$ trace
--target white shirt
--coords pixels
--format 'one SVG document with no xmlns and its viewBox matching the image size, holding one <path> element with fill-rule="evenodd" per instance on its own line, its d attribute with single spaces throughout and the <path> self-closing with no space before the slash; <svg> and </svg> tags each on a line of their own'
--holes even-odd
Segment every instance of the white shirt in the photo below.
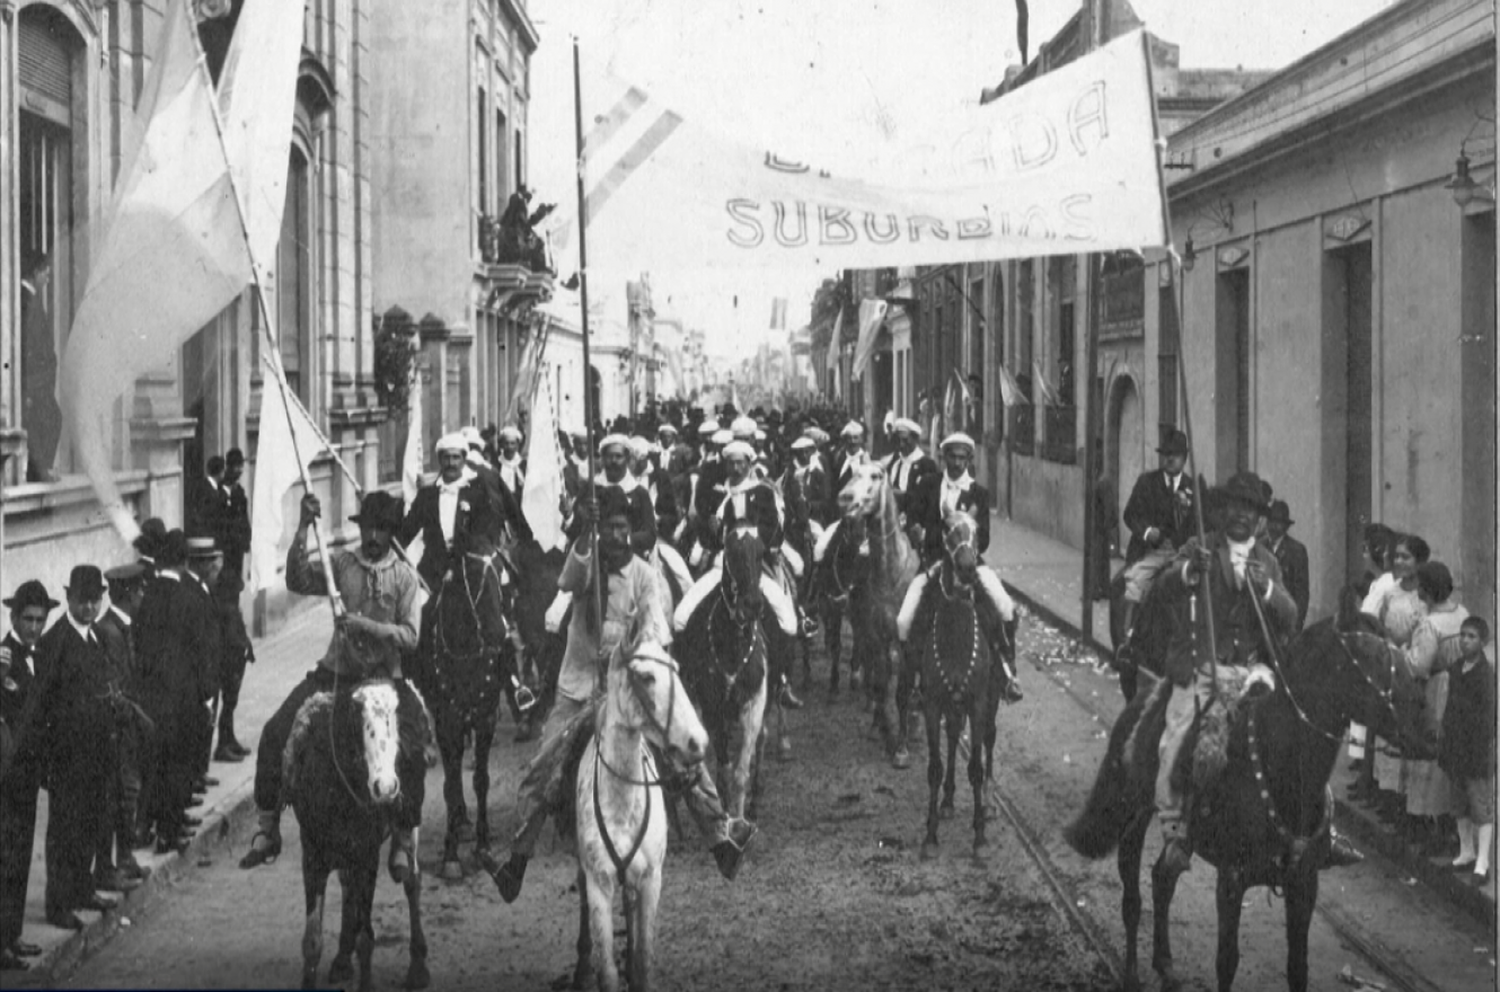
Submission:
<svg viewBox="0 0 1500 992">
<path fill-rule="evenodd" d="M 1174 493 L 1178 492 L 1181 482 L 1182 472 L 1175 475 L 1164 473 L 1167 484 L 1170 490 Z"/>
<path fill-rule="evenodd" d="M 917 461 L 924 457 L 924 453 L 920 447 L 915 447 L 909 455 L 902 456 L 898 453 L 893 456 L 891 465 L 892 479 L 892 485 L 898 492 L 906 492 L 908 488 L 910 472 Z"/>
<path fill-rule="evenodd" d="M 451 546 L 455 535 L 456 517 L 460 491 L 469 481 L 476 477 L 472 470 L 465 468 L 459 479 L 451 483 L 444 482 L 440 477 L 437 483 L 438 493 L 439 524 L 446 543 Z"/>
<path fill-rule="evenodd" d="M 1246 568 L 1250 553 L 1254 543 L 1254 537 L 1241 543 L 1226 538 L 1230 553 L 1230 559 L 1238 587 L 1243 587 L 1246 579 Z"/>
<path fill-rule="evenodd" d="M 967 471 L 956 480 L 950 478 L 946 471 L 943 475 L 940 490 L 940 515 L 945 517 L 956 509 L 961 494 L 967 491 L 974 481 L 971 475 Z"/>
<path fill-rule="evenodd" d="M 524 476 L 521 470 L 521 460 L 518 454 L 513 460 L 501 459 L 498 464 L 498 472 L 505 485 L 513 492 L 518 492 L 524 481 Z"/>
</svg>

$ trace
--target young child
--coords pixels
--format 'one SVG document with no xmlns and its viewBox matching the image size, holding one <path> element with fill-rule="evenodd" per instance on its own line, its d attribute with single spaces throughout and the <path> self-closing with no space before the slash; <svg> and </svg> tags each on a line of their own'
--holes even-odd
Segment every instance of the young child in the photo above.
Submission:
<svg viewBox="0 0 1500 992">
<path fill-rule="evenodd" d="M 1496 782 L 1495 724 L 1496 714 L 1495 673 L 1483 651 L 1489 637 L 1489 626 L 1483 619 L 1472 616 L 1462 622 L 1459 635 L 1459 657 L 1451 672 L 1448 706 L 1444 714 L 1438 764 L 1451 778 L 1461 850 L 1452 867 L 1458 871 L 1472 866 L 1471 883 L 1483 886 L 1489 879 L 1494 834 Z"/>
</svg>

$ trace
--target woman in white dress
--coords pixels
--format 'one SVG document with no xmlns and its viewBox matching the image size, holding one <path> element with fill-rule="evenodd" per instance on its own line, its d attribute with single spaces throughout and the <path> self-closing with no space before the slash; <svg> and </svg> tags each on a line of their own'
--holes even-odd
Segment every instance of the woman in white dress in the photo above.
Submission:
<svg viewBox="0 0 1500 992">
<path fill-rule="evenodd" d="M 1459 631 L 1469 611 L 1452 600 L 1453 580 L 1449 569 L 1440 562 L 1430 561 L 1419 566 L 1416 572 L 1417 592 L 1427 612 L 1414 629 L 1406 653 L 1416 677 L 1426 682 L 1426 707 L 1424 713 L 1429 733 L 1436 739 L 1440 733 L 1448 699 L 1449 670 L 1459 658 Z M 1430 857 L 1441 853 L 1445 840 L 1445 826 L 1440 826 L 1438 819 L 1452 813 L 1448 777 L 1435 760 L 1423 761 L 1409 760 L 1407 764 L 1406 811 L 1416 844 Z"/>
<path fill-rule="evenodd" d="M 1389 564 L 1396 583 L 1381 590 L 1377 603 L 1368 598 L 1364 609 L 1379 618 L 1395 645 L 1404 649 L 1410 644 L 1412 634 L 1427 611 L 1417 592 L 1416 571 L 1418 566 L 1427 562 L 1430 556 L 1430 549 L 1426 541 L 1416 535 L 1402 534 L 1393 539 Z M 1381 792 L 1393 794 L 1382 798 L 1381 810 L 1383 817 L 1394 822 L 1400 818 L 1404 810 L 1404 794 L 1406 789 L 1405 764 L 1402 759 L 1389 753 L 1377 742 L 1374 746 L 1374 764 L 1376 781 Z"/>
</svg>

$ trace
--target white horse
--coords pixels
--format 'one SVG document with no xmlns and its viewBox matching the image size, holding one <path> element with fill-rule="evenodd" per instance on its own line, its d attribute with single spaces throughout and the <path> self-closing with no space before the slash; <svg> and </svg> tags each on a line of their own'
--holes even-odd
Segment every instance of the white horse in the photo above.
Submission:
<svg viewBox="0 0 1500 992">
<path fill-rule="evenodd" d="M 575 988 L 583 987 L 591 969 L 602 992 L 616 992 L 621 981 L 614 954 L 613 905 L 617 890 L 621 894 L 626 922 L 628 982 L 632 992 L 650 989 L 656 920 L 667 841 L 667 811 L 656 759 L 648 745 L 654 745 L 671 763 L 689 767 L 703 761 L 707 747 L 706 733 L 681 683 L 676 664 L 661 646 L 645 643 L 615 652 L 609 663 L 606 693 L 593 737 L 583 753 L 576 776 L 576 831 L 581 906 Z"/>
</svg>

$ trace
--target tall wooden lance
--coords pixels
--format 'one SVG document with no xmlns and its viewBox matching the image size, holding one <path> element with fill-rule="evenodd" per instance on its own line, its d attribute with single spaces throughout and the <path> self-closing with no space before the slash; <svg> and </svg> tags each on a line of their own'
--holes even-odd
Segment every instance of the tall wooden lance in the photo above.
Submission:
<svg viewBox="0 0 1500 992">
<path fill-rule="evenodd" d="M 586 161 L 582 116 L 580 57 L 578 39 L 573 37 L 573 66 L 575 109 L 576 168 L 579 263 L 578 273 L 579 283 L 583 363 L 584 430 L 587 438 L 587 473 L 586 492 L 589 502 L 596 506 L 594 447 L 592 430 L 596 417 L 591 377 L 592 372 L 588 294 L 588 276 L 586 243 L 588 222 L 585 176 Z M 598 552 L 598 525 L 596 513 L 594 522 L 590 524 L 593 566 L 594 607 L 602 642 L 602 627 L 605 616 L 604 607 L 603 575 Z"/>
</svg>

